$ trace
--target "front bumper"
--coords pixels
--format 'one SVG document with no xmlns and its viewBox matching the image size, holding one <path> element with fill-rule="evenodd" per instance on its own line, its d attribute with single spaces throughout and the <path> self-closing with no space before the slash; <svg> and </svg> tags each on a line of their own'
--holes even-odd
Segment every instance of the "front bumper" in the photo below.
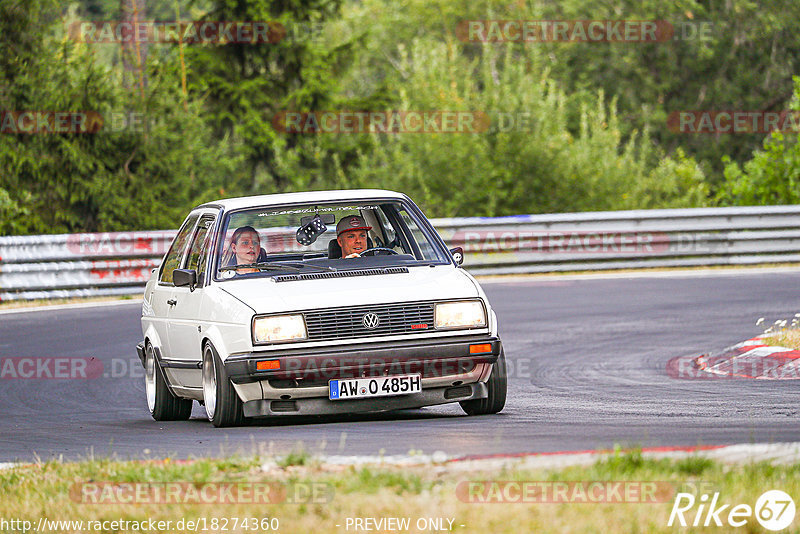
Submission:
<svg viewBox="0 0 800 534">
<path fill-rule="evenodd" d="M 486 335 L 471 335 L 456 338 L 364 343 L 325 349 L 301 349 L 293 348 L 278 352 L 256 352 L 231 356 L 224 363 L 226 372 L 243 400 L 244 416 L 251 417 L 339 414 L 406 409 L 467 400 L 484 398 L 489 394 L 485 381 L 493 364 L 501 353 L 502 345 L 498 338 Z M 328 381 L 334 379 L 411 374 L 421 374 L 423 391 L 406 395 L 330 401 L 328 397 Z M 278 361 L 281 368 L 272 370 L 257 370 L 257 362 L 266 360 Z M 476 353 L 475 345 L 482 350 Z"/>
<path fill-rule="evenodd" d="M 496 337 L 484 335 L 476 335 L 456 338 L 439 338 L 423 340 L 360 343 L 339 348 L 313 349 L 294 348 L 272 352 L 255 352 L 229 356 L 224 363 L 226 373 L 234 384 L 244 384 L 266 380 L 287 382 L 286 386 L 291 387 L 292 383 L 298 387 L 326 384 L 328 380 L 336 379 L 416 373 L 422 373 L 423 379 L 461 374 L 475 368 L 478 364 L 495 363 L 502 348 L 501 341 Z M 279 369 L 257 370 L 257 361 L 279 361 Z M 489 350 L 475 351 L 477 345 L 487 346 Z"/>
<path fill-rule="evenodd" d="M 307 398 L 288 400 L 276 400 L 260 399 L 248 401 L 243 404 L 243 411 L 245 417 L 261 417 L 295 415 L 327 415 L 385 411 L 403 409 L 409 409 L 466 400 L 486 398 L 489 394 L 485 381 L 451 387 L 428 388 L 416 394 L 388 397 L 377 397 L 361 399 L 331 401 L 324 397 Z"/>
</svg>

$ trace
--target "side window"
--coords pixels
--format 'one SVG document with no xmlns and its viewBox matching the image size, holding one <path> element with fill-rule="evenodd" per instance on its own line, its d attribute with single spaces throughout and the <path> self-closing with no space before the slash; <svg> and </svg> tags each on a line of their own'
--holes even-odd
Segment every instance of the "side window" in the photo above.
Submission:
<svg viewBox="0 0 800 534">
<path fill-rule="evenodd" d="M 443 259 L 436 252 L 431 245 L 430 241 L 425 237 L 422 231 L 414 220 L 405 209 L 400 209 L 399 213 L 403 220 L 403 221 L 411 233 L 414 241 L 419 249 L 422 256 L 422 259 L 435 261 Z"/>
<path fill-rule="evenodd" d="M 173 284 L 173 279 L 172 277 L 174 269 L 178 268 L 189 237 L 193 229 L 198 218 L 198 215 L 190 215 L 181 227 L 164 259 L 161 269 L 159 281 L 162 283 Z"/>
<path fill-rule="evenodd" d="M 393 244 L 395 245 L 391 248 L 397 247 L 399 243 L 395 244 L 396 235 L 395 231 L 393 227 L 387 218 L 385 213 L 384 213 L 383 209 L 376 209 L 375 212 L 385 235 L 386 241 L 378 246 L 388 247 Z"/>
<path fill-rule="evenodd" d="M 205 216 L 201 218 L 196 230 L 194 238 L 190 248 L 188 263 L 186 269 L 194 269 L 197 273 L 198 285 L 202 285 L 204 278 L 208 257 L 208 252 L 212 235 L 211 230 L 214 221 L 213 217 Z"/>
</svg>

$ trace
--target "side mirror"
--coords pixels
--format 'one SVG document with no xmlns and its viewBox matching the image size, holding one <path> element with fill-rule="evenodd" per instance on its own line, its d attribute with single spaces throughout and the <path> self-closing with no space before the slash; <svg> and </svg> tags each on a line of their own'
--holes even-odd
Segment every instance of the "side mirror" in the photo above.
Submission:
<svg viewBox="0 0 800 534">
<path fill-rule="evenodd" d="M 173 282 L 176 287 L 180 287 L 189 286 L 190 290 L 193 291 L 197 282 L 197 274 L 195 270 L 191 269 L 175 269 L 173 272 Z"/>
<path fill-rule="evenodd" d="M 463 247 L 456 247 L 449 250 L 458 266 L 463 264 L 464 256 Z"/>
</svg>

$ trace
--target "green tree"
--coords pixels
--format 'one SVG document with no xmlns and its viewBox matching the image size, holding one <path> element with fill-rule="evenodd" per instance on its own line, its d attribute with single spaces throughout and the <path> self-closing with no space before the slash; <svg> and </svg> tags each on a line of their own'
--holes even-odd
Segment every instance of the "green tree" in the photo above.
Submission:
<svg viewBox="0 0 800 534">
<path fill-rule="evenodd" d="M 200 105 L 183 106 L 176 60 L 170 56 L 149 60 L 148 86 L 144 96 L 121 86 L 121 72 L 97 61 L 93 46 L 75 43 L 60 35 L 61 13 L 57 3 L 50 0 L 12 1 L 0 3 L 0 85 L 4 86 L 2 109 L 21 111 L 63 111 L 96 113 L 104 119 L 103 128 L 95 133 L 0 134 L 0 186 L 4 233 L 46 233 L 175 227 L 191 206 L 203 199 L 236 167 L 236 158 L 231 154 L 226 141 L 212 139 L 200 116 Z M 114 127 L 115 118 L 140 120 L 139 126 Z"/>
<path fill-rule="evenodd" d="M 724 2 L 702 2 L 698 0 L 625 0 L 599 3 L 594 0 L 490 1 L 410 0 L 400 3 L 383 0 L 368 0 L 348 5 L 344 15 L 354 26 L 371 28 L 367 46 L 345 86 L 368 89 L 369 80 L 388 80 L 390 85 L 403 84 L 402 74 L 392 66 L 398 62 L 398 43 L 409 43 L 413 39 L 447 44 L 457 53 L 468 58 L 478 58 L 487 46 L 513 49 L 515 59 L 537 54 L 541 65 L 567 94 L 568 129 L 575 134 L 580 127 L 580 107 L 592 104 L 598 91 L 602 90 L 608 104 L 616 100 L 623 139 L 648 129 L 651 141 L 669 155 L 680 149 L 701 164 L 710 186 L 716 187 L 722 179 L 723 155 L 742 164 L 761 143 L 763 134 L 707 136 L 676 133 L 666 127 L 669 113 L 684 110 L 740 110 L 773 111 L 785 109 L 792 94 L 791 76 L 800 71 L 800 4 L 792 0 L 777 0 L 766 4 L 749 0 L 732 0 Z M 541 42 L 486 44 L 459 41 L 456 31 L 459 23 L 469 20 L 658 20 L 673 24 L 675 38 L 653 43 Z"/>
<path fill-rule="evenodd" d="M 704 204 L 708 191 L 701 171 L 694 161 L 680 153 L 677 160 L 663 159 L 646 134 L 634 133 L 624 140 L 614 100 L 608 106 L 602 92 L 579 110 L 579 128 L 574 134 L 569 127 L 568 96 L 542 67 L 540 54 L 530 50 L 525 58 L 510 48 L 485 47 L 481 56 L 474 61 L 454 52 L 447 45 L 418 40 L 408 49 L 402 49 L 396 67 L 404 76 L 398 108 L 404 110 L 486 111 L 493 123 L 486 133 L 373 134 L 374 147 L 363 153 L 359 166 L 351 169 L 348 177 L 352 185 L 398 189 L 413 195 L 435 216 L 496 215 L 641 207 L 679 207 Z"/>
<path fill-rule="evenodd" d="M 271 21 L 286 31 L 284 38 L 268 44 L 232 43 L 222 46 L 193 47 L 187 51 L 190 94 L 205 101 L 206 119 L 218 138 L 229 134 L 245 162 L 242 171 L 229 185 L 231 190 L 247 194 L 292 190 L 300 184 L 304 187 L 315 187 L 300 176 L 290 174 L 281 161 L 294 160 L 300 169 L 308 171 L 322 165 L 329 169 L 338 161 L 353 159 L 358 147 L 346 142 L 340 142 L 329 148 L 315 147 L 325 153 L 310 153 L 304 138 L 280 133 L 273 126 L 272 122 L 278 112 L 286 110 L 307 111 L 354 105 L 340 90 L 339 81 L 359 41 L 358 34 L 342 39 L 329 33 L 322 35 L 317 33 L 338 16 L 341 0 L 295 0 L 288 2 L 273 2 L 266 0 L 230 0 L 216 2 L 204 18 L 210 20 L 253 21 Z"/>
<path fill-rule="evenodd" d="M 742 165 L 727 157 L 723 159 L 725 166 L 724 174 L 725 180 L 718 192 L 717 199 L 721 205 L 759 205 L 796 204 L 800 203 L 800 146 L 796 130 L 787 134 L 776 131 L 765 137 L 761 150 L 754 151 L 751 159 Z M 797 109 L 800 104 L 800 76 L 794 78 L 795 87 L 794 96 L 790 105 L 791 109 Z M 795 125 L 800 126 L 795 114 Z"/>
</svg>

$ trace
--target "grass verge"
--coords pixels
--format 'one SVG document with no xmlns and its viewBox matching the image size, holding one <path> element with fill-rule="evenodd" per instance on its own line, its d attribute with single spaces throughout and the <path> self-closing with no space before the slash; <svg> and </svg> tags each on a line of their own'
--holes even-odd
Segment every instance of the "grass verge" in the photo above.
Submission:
<svg viewBox="0 0 800 534">
<path fill-rule="evenodd" d="M 790 329 L 786 329 L 779 331 L 776 335 L 763 338 L 765 345 L 778 346 L 789 348 L 796 350 L 800 350 L 800 329 L 794 328 Z"/>
<path fill-rule="evenodd" d="M 589 466 L 546 470 L 529 470 L 507 467 L 497 470 L 464 470 L 456 463 L 398 467 L 326 465 L 307 457 L 281 461 L 235 458 L 221 460 L 201 459 L 188 462 L 96 460 L 72 463 L 48 462 L 0 471 L 0 517 L 31 521 L 36 526 L 42 516 L 51 521 L 171 521 L 169 528 L 148 530 L 108 524 L 107 532 L 193 532 L 195 528 L 178 528 L 178 521 L 203 521 L 207 532 L 274 532 L 275 523 L 259 523 L 258 530 L 241 524 L 243 518 L 276 518 L 279 533 L 332 532 L 361 532 L 347 525 L 348 518 L 410 518 L 407 532 L 434 531 L 416 528 L 419 519 L 444 518 L 443 526 L 454 532 L 477 533 L 568 532 L 675 532 L 667 524 L 674 500 L 674 495 L 659 493 L 660 502 L 583 502 L 569 491 L 567 503 L 481 503 L 469 501 L 490 498 L 491 491 L 474 493 L 472 500 L 464 485 L 485 481 L 570 483 L 652 481 L 679 491 L 699 488 L 710 496 L 719 492 L 719 504 L 746 504 L 753 507 L 761 493 L 778 488 L 797 499 L 800 494 L 800 464 L 776 465 L 761 463 L 726 465 L 697 455 L 682 459 L 652 459 L 634 451 L 614 454 Z M 219 487 L 225 484 L 254 485 L 267 483 L 283 489 L 274 503 L 252 504 L 252 498 L 233 504 L 182 502 L 191 494 L 184 491 L 190 484 L 201 498 L 220 496 Z M 172 487 L 167 483 L 181 483 L 184 490 L 150 504 L 154 493 L 142 492 L 138 502 L 119 502 L 137 495 L 126 483 L 139 483 L 135 488 Z M 744 532 L 765 532 L 753 516 L 749 518 Z M 685 514 L 688 521 L 694 521 L 697 505 Z M 76 532 L 80 529 L 62 527 L 58 532 Z M 85 490 L 106 484 L 106 491 Z M 787 531 L 797 531 L 797 519 Z M 724 523 L 730 508 L 720 516 Z M 733 530 L 726 522 L 723 530 Z M 503 492 L 493 494 L 503 499 Z"/>
</svg>

